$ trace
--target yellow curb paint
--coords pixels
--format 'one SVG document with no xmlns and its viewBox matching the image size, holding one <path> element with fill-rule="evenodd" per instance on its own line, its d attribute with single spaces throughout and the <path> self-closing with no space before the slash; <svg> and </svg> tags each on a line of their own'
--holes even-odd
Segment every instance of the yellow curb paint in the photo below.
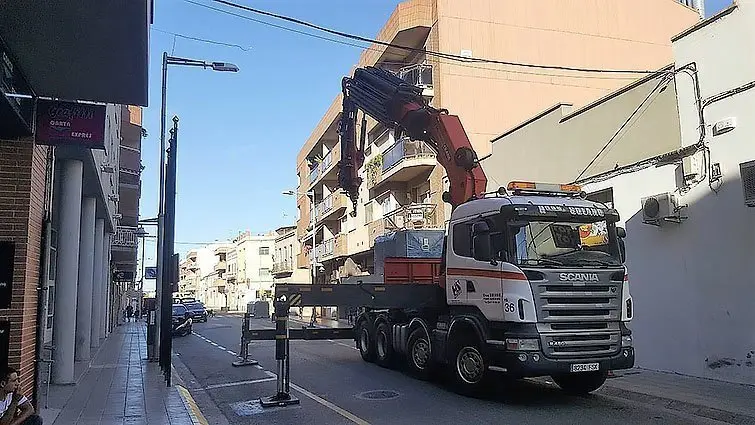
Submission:
<svg viewBox="0 0 755 425">
<path fill-rule="evenodd" d="M 190 411 L 190 416 L 192 416 L 192 422 L 203 425 L 210 425 L 206 419 L 201 412 L 199 408 L 188 390 L 182 386 L 176 385 L 177 388 L 183 399 L 185 403 L 189 405 Z"/>
</svg>

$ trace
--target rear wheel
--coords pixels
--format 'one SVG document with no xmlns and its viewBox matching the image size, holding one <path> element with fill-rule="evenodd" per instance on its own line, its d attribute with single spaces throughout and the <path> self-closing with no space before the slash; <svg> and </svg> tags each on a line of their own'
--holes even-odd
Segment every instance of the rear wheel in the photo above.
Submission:
<svg viewBox="0 0 755 425">
<path fill-rule="evenodd" d="M 375 362 L 382 367 L 391 367 L 395 357 L 392 342 L 390 327 L 387 323 L 383 322 L 377 326 L 375 334 Z"/>
<path fill-rule="evenodd" d="M 605 382 L 608 375 L 608 371 L 598 371 L 594 372 L 591 372 L 568 374 L 553 376 L 553 379 L 564 392 L 575 395 L 586 395 L 600 388 Z"/>
<path fill-rule="evenodd" d="M 485 358 L 479 342 L 474 338 L 464 338 L 452 343 L 453 347 L 452 355 L 450 363 L 454 388 L 459 394 L 470 396 L 478 396 L 483 390 L 488 383 L 489 374 L 487 371 L 487 362 Z"/>
<path fill-rule="evenodd" d="M 367 321 L 363 319 L 357 327 L 357 344 L 360 354 L 364 361 L 373 362 L 375 358 L 375 341 L 369 329 Z"/>
<path fill-rule="evenodd" d="M 418 328 L 410 333 L 407 343 L 407 352 L 406 359 L 409 373 L 419 379 L 426 380 L 430 379 L 432 362 L 431 359 L 431 348 L 430 341 L 426 334 L 422 328 Z"/>
</svg>

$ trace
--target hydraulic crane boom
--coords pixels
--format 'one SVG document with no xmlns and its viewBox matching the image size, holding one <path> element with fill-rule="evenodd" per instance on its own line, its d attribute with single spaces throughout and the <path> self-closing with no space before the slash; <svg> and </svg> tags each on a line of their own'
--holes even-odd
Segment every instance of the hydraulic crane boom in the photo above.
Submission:
<svg viewBox="0 0 755 425">
<path fill-rule="evenodd" d="M 478 162 L 477 157 L 458 117 L 429 106 L 422 95 L 422 89 L 406 82 L 388 71 L 374 67 L 355 69 L 354 77 L 346 77 L 342 80 L 343 108 L 339 124 L 339 131 L 341 147 L 341 158 L 339 162 L 339 185 L 349 196 L 354 206 L 353 216 L 355 215 L 359 187 L 362 181 L 357 172 L 364 163 L 366 120 L 362 117 L 360 141 L 358 147 L 356 137 L 356 122 L 358 110 L 372 117 L 380 123 L 395 129 L 397 140 L 403 133 L 411 139 L 425 142 L 436 152 L 438 161 L 445 168 L 450 184 L 449 192 L 443 194 L 444 201 L 450 203 L 453 208 L 466 201 L 482 196 L 486 189 L 487 179 Z"/>
</svg>

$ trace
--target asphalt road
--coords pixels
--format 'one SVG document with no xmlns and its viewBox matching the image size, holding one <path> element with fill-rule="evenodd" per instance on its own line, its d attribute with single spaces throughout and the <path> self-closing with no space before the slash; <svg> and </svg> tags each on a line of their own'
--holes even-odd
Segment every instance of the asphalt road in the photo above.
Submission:
<svg viewBox="0 0 755 425">
<path fill-rule="evenodd" d="M 497 389 L 485 399 L 468 398 L 456 394 L 441 383 L 418 381 L 398 371 L 385 369 L 371 363 L 363 362 L 353 341 L 291 341 L 291 394 L 301 400 L 299 405 L 263 409 L 257 400 L 276 393 L 274 346 L 273 340 L 250 343 L 250 357 L 260 362 L 259 366 L 233 367 L 240 341 L 241 318 L 229 316 L 218 316 L 205 323 L 194 324 L 194 335 L 174 338 L 174 366 L 210 424 L 216 425 L 235 424 L 412 424 L 559 424 L 681 424 L 716 423 L 643 404 L 608 397 L 599 393 L 584 397 L 567 396 L 546 382 L 519 381 Z M 272 327 L 270 320 L 258 320 L 254 327 Z"/>
</svg>

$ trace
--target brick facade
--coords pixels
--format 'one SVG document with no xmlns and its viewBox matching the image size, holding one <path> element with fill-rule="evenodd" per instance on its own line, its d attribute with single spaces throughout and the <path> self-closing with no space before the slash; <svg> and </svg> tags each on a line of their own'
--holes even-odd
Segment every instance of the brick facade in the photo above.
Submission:
<svg viewBox="0 0 755 425">
<path fill-rule="evenodd" d="M 8 141 L 0 140 L 0 240 L 15 242 L 15 255 L 11 309 L 0 309 L 0 321 L 9 321 L 11 325 L 10 337 L 9 364 L 19 370 L 21 379 L 21 390 L 28 396 L 32 395 L 34 377 L 37 303 L 37 288 L 39 281 L 44 206 L 47 146 L 36 146 L 31 141 Z"/>
</svg>

